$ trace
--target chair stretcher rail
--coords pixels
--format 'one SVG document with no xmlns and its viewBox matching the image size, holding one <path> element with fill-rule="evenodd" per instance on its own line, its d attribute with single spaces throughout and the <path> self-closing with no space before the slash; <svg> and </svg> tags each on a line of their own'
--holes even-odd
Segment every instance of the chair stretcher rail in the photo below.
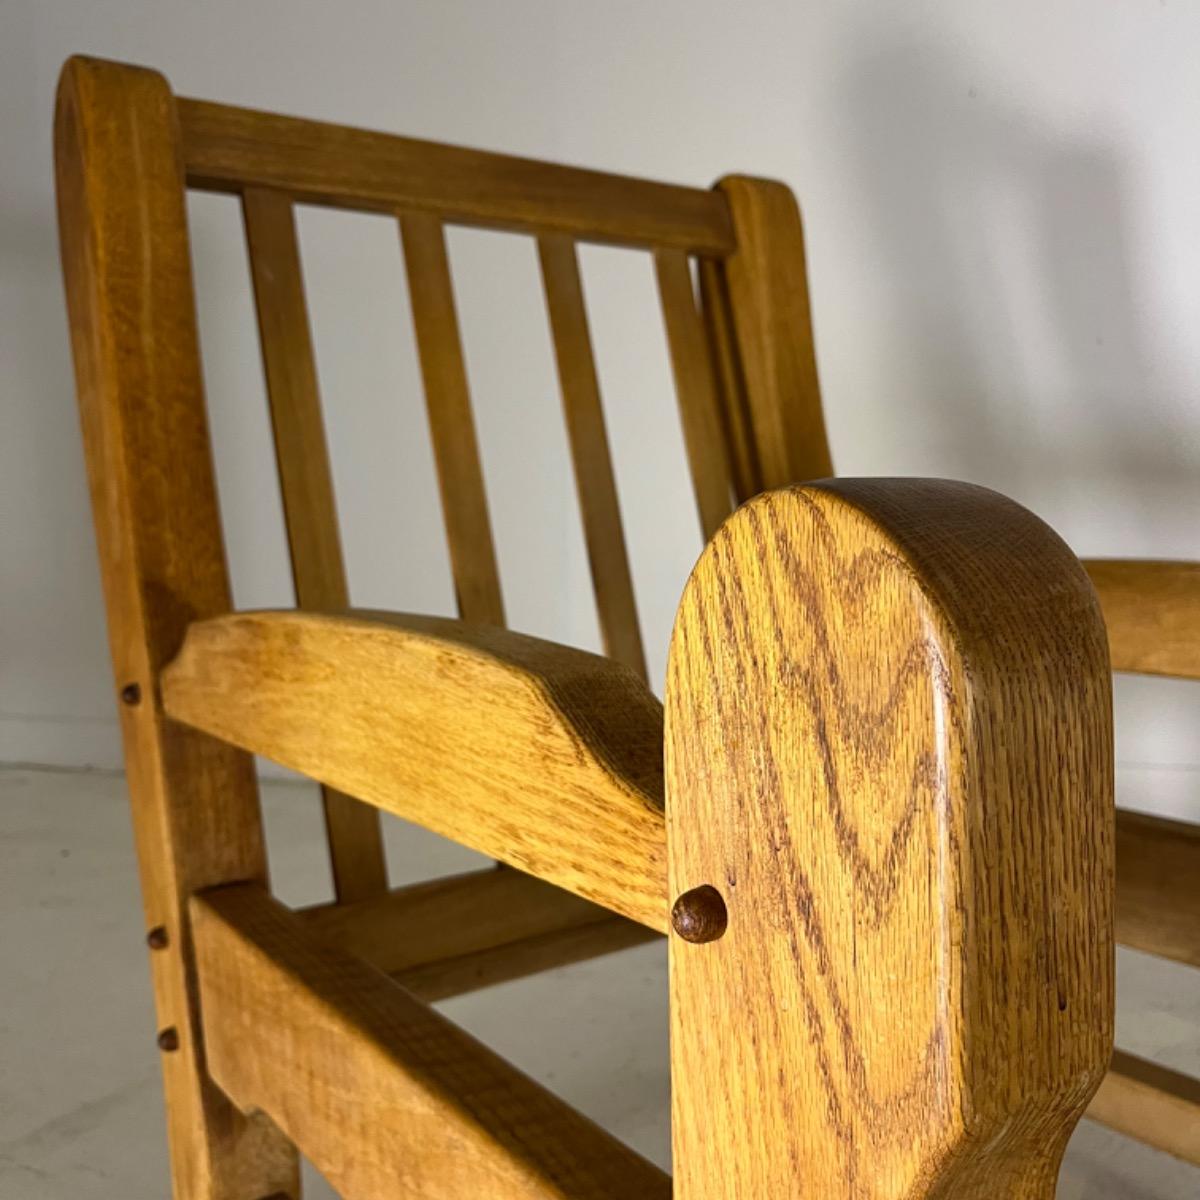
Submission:
<svg viewBox="0 0 1200 1200">
<path fill-rule="evenodd" d="M 367 964 L 321 940 L 306 924 L 257 885 L 238 885 L 199 894 L 191 903 L 208 1066 L 215 1081 L 243 1111 L 265 1110 L 347 1200 L 399 1195 L 487 1196 L 499 1200 L 668 1200 L 671 1183 L 666 1175 Z"/>
</svg>

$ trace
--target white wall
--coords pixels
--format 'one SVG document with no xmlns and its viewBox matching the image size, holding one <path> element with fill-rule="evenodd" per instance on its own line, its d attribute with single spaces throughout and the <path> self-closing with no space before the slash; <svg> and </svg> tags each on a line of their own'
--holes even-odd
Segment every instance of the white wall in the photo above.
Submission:
<svg viewBox="0 0 1200 1200">
<path fill-rule="evenodd" d="M 779 176 L 796 188 L 806 213 L 820 364 L 836 463 L 841 474 L 931 474 L 976 480 L 1009 493 L 1051 521 L 1081 554 L 1200 557 L 1200 154 L 1199 9 L 1185 4 L 1099 5 L 1089 0 L 803 4 L 683 2 L 354 3 L 107 0 L 0 0 L 0 378 L 3 396 L 0 656 L 0 759 L 110 766 L 119 759 L 58 272 L 52 196 L 51 115 L 57 66 L 73 50 L 156 65 L 185 93 L 699 184 L 732 169 Z M 305 211 L 301 230 L 355 603 L 449 612 L 450 592 L 394 227 L 383 219 Z M 532 249 L 527 241 L 464 231 L 451 240 L 507 601 L 514 626 L 591 646 L 597 639 Z M 639 596 L 658 671 L 676 597 L 698 547 L 648 263 L 629 252 L 585 251 L 585 268 Z M 288 602 L 284 549 L 236 209 L 229 199 L 201 197 L 192 206 L 206 367 L 239 603 Z M 1127 800 L 1200 816 L 1200 685 L 1134 679 L 1118 683 L 1119 749 Z"/>
</svg>

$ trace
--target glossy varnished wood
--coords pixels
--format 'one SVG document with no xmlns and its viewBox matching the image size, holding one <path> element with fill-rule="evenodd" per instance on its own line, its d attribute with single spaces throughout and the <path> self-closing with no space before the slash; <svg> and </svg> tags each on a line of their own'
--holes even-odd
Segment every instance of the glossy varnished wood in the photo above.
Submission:
<svg viewBox="0 0 1200 1200">
<path fill-rule="evenodd" d="M 459 613 L 465 620 L 494 625 L 505 624 L 503 605 L 479 451 L 472 413 L 444 231 L 441 221 L 424 215 L 402 216 L 400 223 L 415 330 Z"/>
<path fill-rule="evenodd" d="M 300 919 L 255 885 L 206 892 L 192 901 L 209 1065 L 215 1079 L 243 1110 L 267 1110 L 346 1200 L 391 1200 L 398 1197 L 483 1197 L 499 1200 L 668 1200 L 671 1190 L 667 1176 L 367 964 L 314 935 Z"/>
<path fill-rule="evenodd" d="M 332 617 L 294 612 L 239 613 L 193 626 L 163 682 L 164 705 L 170 716 L 348 792 L 662 932 L 666 926 L 662 815 L 661 707 L 632 670 L 605 658 L 501 630 L 434 618 L 364 613 Z"/>
<path fill-rule="evenodd" d="M 485 225 L 536 233 L 558 232 L 577 239 L 645 246 L 669 246 L 693 253 L 720 254 L 733 247 L 725 201 L 701 189 L 682 187 L 190 99 L 178 101 L 187 179 L 195 187 L 237 192 L 248 186 L 280 190 L 303 202 L 390 213 L 405 211 L 435 213 L 453 223 Z"/>
<path fill-rule="evenodd" d="M 1100 599 L 1108 631 L 1114 670 L 1200 679 L 1200 562 L 1120 560 L 1088 560 L 1085 564 Z"/>
<path fill-rule="evenodd" d="M 344 609 L 349 603 L 330 462 L 323 422 L 292 203 L 280 193 L 250 188 L 242 194 L 243 213 L 296 601 L 300 609 Z M 378 811 L 329 788 L 321 789 L 335 893 L 346 902 L 385 892 L 387 879 Z"/>
<path fill-rule="evenodd" d="M 178 648 L 189 621 L 226 612 L 230 602 L 200 373 L 181 166 L 171 93 L 161 75 L 76 57 L 66 64 L 59 85 L 55 138 L 60 234 L 79 400 L 113 660 L 147 930 L 155 930 L 150 952 L 167 1109 L 175 1200 L 251 1200 L 297 1187 L 296 1158 L 286 1139 L 261 1115 L 242 1116 L 208 1078 L 204 1068 L 186 901 L 193 890 L 232 880 L 265 878 L 266 864 L 252 763 L 244 753 L 165 719 L 157 697 L 161 669 Z"/>
<path fill-rule="evenodd" d="M 1109 668 L 1101 618 L 1086 577 L 1065 545 L 1032 515 L 985 488 L 923 480 L 851 481 L 768 493 L 739 510 L 706 549 L 685 590 L 672 641 L 666 700 L 667 823 L 671 895 L 714 887 L 727 905 L 727 928 L 697 944 L 670 938 L 675 1200 L 724 1200 L 728 1197 L 932 1198 L 1050 1198 L 1066 1139 L 1103 1076 L 1113 1041 L 1113 792 Z"/>
<path fill-rule="evenodd" d="M 537 243 L 571 453 L 601 631 L 606 653 L 646 678 L 646 664 L 587 318 L 576 250 L 569 238 L 545 235 Z"/>
</svg>

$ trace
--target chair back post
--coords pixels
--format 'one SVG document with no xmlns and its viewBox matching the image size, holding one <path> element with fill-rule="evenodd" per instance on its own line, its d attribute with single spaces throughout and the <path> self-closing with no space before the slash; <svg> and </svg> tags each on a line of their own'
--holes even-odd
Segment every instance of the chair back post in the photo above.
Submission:
<svg viewBox="0 0 1200 1200">
<path fill-rule="evenodd" d="M 1113 774 L 1109 665 L 1099 606 L 1081 566 L 1062 541 L 1030 512 L 984 488 L 929 480 L 846 480 L 767 493 L 739 509 L 707 547 L 688 583 L 675 624 L 666 696 L 667 837 L 672 919 L 670 979 L 675 1200 L 792 1195 L 801 1179 L 806 1197 L 884 1200 L 923 1197 L 1052 1199 L 1063 1148 L 1109 1064 L 1113 1031 Z"/>
<path fill-rule="evenodd" d="M 701 260 L 700 290 L 721 389 L 736 496 L 741 502 L 764 490 L 834 475 L 823 414 L 807 278 L 807 261 L 800 211 L 794 194 L 783 182 L 733 174 L 720 180 L 715 189 L 727 202 L 735 245 L 723 259 Z"/>
<path fill-rule="evenodd" d="M 254 1200 L 276 1193 L 297 1194 L 296 1154 L 266 1116 L 240 1114 L 205 1075 L 186 900 L 197 889 L 235 881 L 265 880 L 266 864 L 256 785 L 249 755 L 167 720 L 161 709 L 159 673 L 179 647 L 189 622 L 227 612 L 231 605 L 201 380 L 175 101 L 166 80 L 153 71 L 74 57 L 65 67 L 59 85 L 55 134 L 60 233 L 80 406 L 141 875 L 168 1106 L 174 1196 L 179 1200 Z"/>
</svg>

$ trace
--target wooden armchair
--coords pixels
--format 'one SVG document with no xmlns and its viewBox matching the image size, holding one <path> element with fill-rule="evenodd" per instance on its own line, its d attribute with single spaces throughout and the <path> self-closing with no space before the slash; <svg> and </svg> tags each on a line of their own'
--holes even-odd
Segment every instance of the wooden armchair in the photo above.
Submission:
<svg viewBox="0 0 1200 1200">
<path fill-rule="evenodd" d="M 815 371 L 798 208 L 782 184 L 734 176 L 703 192 L 177 98 L 156 72 L 75 58 L 63 69 L 56 120 L 59 215 L 76 369 L 141 873 L 168 1108 L 174 1192 L 182 1200 L 296 1198 L 298 1147 L 349 1200 L 413 1196 L 515 1198 L 1050 1197 L 1069 1132 L 1098 1089 L 1100 1118 L 1198 1159 L 1196 1084 L 1123 1056 L 1103 1086 L 1112 1046 L 1114 843 L 1118 852 L 1117 934 L 1134 945 L 1200 965 L 1196 832 L 1143 818 L 1114 820 L 1108 647 L 1093 587 L 1067 547 L 1034 516 L 990 490 L 934 480 L 832 480 Z M 291 207 L 295 202 L 385 212 L 399 219 L 461 621 L 349 610 Z M 447 262 L 443 224 L 489 226 L 536 236 L 607 659 L 506 631 Z M 674 1181 L 428 1008 L 428 1000 L 665 934 L 670 936 Z M 705 548 L 683 594 L 672 642 L 664 710 L 648 689 L 577 264 L 576 241 L 616 242 L 653 253 Z M 243 208 L 299 611 L 232 612 L 200 374 L 184 196 L 187 186 L 238 194 Z M 1195 566 L 1094 564 L 1118 668 L 1199 672 Z M 337 901 L 293 912 L 270 896 L 251 750 L 321 782 Z M 493 856 L 509 867 L 389 891 L 376 812 L 382 807 Z"/>
</svg>

